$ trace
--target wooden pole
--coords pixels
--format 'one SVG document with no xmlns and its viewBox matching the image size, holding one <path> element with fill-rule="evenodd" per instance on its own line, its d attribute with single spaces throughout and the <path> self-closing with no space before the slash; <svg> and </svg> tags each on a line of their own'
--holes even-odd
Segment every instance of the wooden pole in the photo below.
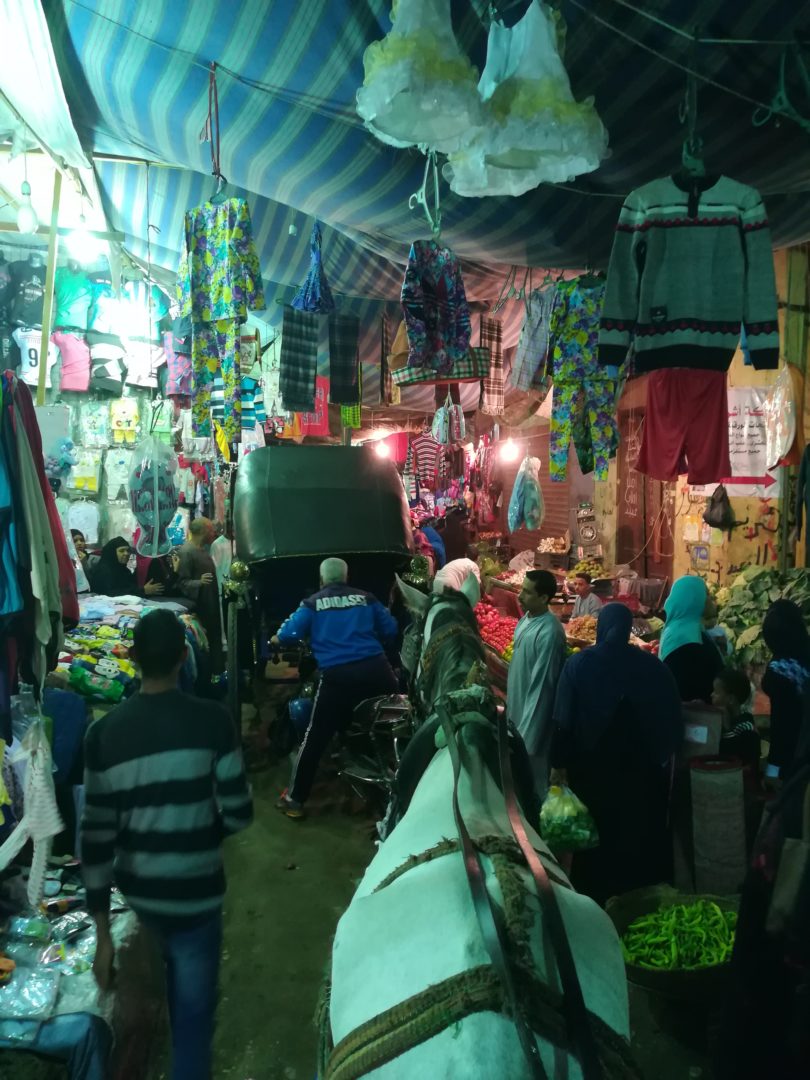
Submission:
<svg viewBox="0 0 810 1080">
<path fill-rule="evenodd" d="M 58 232 L 57 232 L 62 181 L 62 173 L 55 169 L 51 218 L 42 319 L 42 332 L 36 401 L 36 405 L 40 407 L 45 404 L 46 379 L 48 368 L 48 348 L 53 307 L 54 283 L 58 245 Z"/>
</svg>

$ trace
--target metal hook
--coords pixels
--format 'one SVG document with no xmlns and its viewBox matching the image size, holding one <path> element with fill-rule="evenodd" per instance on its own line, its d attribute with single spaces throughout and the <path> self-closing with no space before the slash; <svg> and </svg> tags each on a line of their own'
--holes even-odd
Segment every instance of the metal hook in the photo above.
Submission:
<svg viewBox="0 0 810 1080">
<path fill-rule="evenodd" d="M 441 234 L 441 214 L 439 176 L 435 151 L 428 151 L 426 155 L 426 161 L 423 182 L 419 190 L 410 196 L 408 202 L 409 209 L 413 210 L 418 206 L 422 207 L 435 240 L 439 242 Z M 427 194 L 428 182 L 432 170 L 433 177 L 433 214 L 428 204 Z"/>
</svg>

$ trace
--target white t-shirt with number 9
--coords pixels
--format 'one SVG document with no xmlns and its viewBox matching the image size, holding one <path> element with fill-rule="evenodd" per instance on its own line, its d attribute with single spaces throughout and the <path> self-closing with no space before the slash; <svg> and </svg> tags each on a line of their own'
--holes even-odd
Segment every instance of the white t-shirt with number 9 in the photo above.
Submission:
<svg viewBox="0 0 810 1080">
<path fill-rule="evenodd" d="M 19 370 L 19 377 L 28 385 L 37 386 L 39 381 L 39 371 L 41 340 L 41 330 L 28 330 L 19 328 L 14 330 L 12 336 L 20 350 L 21 358 Z M 47 369 L 45 386 L 50 389 L 52 385 L 51 372 L 59 356 L 59 350 L 49 339 L 48 346 Z"/>
</svg>

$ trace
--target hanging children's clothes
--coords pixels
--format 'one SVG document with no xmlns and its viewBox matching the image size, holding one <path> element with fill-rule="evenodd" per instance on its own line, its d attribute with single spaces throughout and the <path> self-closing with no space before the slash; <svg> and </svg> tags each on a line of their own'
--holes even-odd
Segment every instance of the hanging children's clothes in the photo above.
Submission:
<svg viewBox="0 0 810 1080">
<path fill-rule="evenodd" d="M 150 342 L 129 340 L 125 360 L 127 375 L 126 381 L 129 386 L 144 389 L 156 389 L 158 385 L 158 370 L 166 361 L 166 357 L 162 347 L 154 345 Z"/>
<path fill-rule="evenodd" d="M 87 448 L 103 449 L 110 445 L 112 435 L 110 423 L 110 406 L 109 401 L 87 401 L 81 405 L 81 415 L 82 443 Z"/>
<path fill-rule="evenodd" d="M 314 397 L 320 323 L 317 315 L 288 307 L 284 308 L 281 342 L 279 385 L 283 409 L 287 412 L 311 412 L 314 408 Z"/>
<path fill-rule="evenodd" d="M 502 323 L 498 320 L 481 316 L 480 345 L 488 350 L 491 358 L 489 372 L 482 384 L 481 413 L 494 416 L 502 416 L 504 412 L 505 396 L 503 366 Z"/>
<path fill-rule="evenodd" d="M 421 484 L 432 489 L 435 485 L 439 457 L 442 452 L 442 447 L 431 435 L 424 433 L 413 440 L 412 444 L 414 469 Z"/>
<path fill-rule="evenodd" d="M 85 447 L 78 447 L 75 452 L 76 461 L 72 467 L 65 486 L 67 491 L 77 494 L 97 496 L 100 488 L 100 479 L 103 450 Z"/>
<path fill-rule="evenodd" d="M 124 360 L 126 352 L 118 335 L 95 331 L 88 331 L 87 338 L 91 358 L 90 389 L 118 394 L 122 392 L 126 371 Z"/>
<path fill-rule="evenodd" d="M 88 545 L 96 545 L 99 541 L 99 513 L 97 505 L 89 500 L 83 499 L 69 503 L 68 522 L 69 528 L 81 532 Z"/>
<path fill-rule="evenodd" d="M 239 359 L 239 327 L 249 310 L 262 310 L 265 305 L 259 262 L 252 235 L 252 225 L 247 201 L 240 198 L 230 198 L 221 203 L 207 202 L 186 213 L 184 244 L 178 276 L 178 293 L 182 315 L 192 316 L 192 362 L 195 384 L 192 418 L 195 436 L 208 437 L 212 436 L 211 393 L 215 379 L 220 378 L 224 386 L 223 430 L 229 442 L 238 441 L 241 428 L 240 368 Z"/>
<path fill-rule="evenodd" d="M 471 334 L 471 319 L 459 261 L 453 252 L 432 240 L 419 240 L 412 243 L 401 293 L 401 300 L 409 344 L 408 368 L 428 368 L 441 375 L 452 376 L 454 365 L 467 357 Z"/>
<path fill-rule="evenodd" d="M 724 176 L 666 177 L 655 180 L 628 194 L 621 211 L 612 249 L 599 340 L 601 364 L 622 364 L 632 338 L 635 343 L 635 369 L 639 373 L 671 368 L 726 372 L 740 340 L 741 324 L 745 331 L 753 365 L 759 370 L 778 367 L 779 335 L 772 243 L 765 209 L 758 191 Z"/>
<path fill-rule="evenodd" d="M 128 448 L 116 447 L 107 451 L 104 466 L 106 485 L 106 495 L 107 501 L 112 502 L 128 498 L 128 490 L 127 486 L 132 469 L 133 450 Z"/>
<path fill-rule="evenodd" d="M 330 391 L 330 402 L 334 404 L 349 405 L 356 405 L 360 402 L 359 379 L 359 341 L 360 321 L 356 315 L 333 314 L 329 321 Z"/>
<path fill-rule="evenodd" d="M 84 270 L 75 265 L 73 270 L 70 265 L 56 268 L 54 279 L 54 312 L 52 325 L 56 328 L 67 327 L 80 330 L 86 330 L 88 323 L 88 314 L 94 293 L 93 285 Z"/>
<path fill-rule="evenodd" d="M 20 352 L 19 377 L 30 386 L 38 387 L 42 333 L 41 329 L 29 329 L 17 328 L 12 332 L 12 337 Z M 52 387 L 52 370 L 59 357 L 58 349 L 53 342 L 49 339 L 47 351 L 47 365 L 45 385 L 48 389 Z"/>
<path fill-rule="evenodd" d="M 133 445 L 136 440 L 140 415 L 138 403 L 135 398 L 121 398 L 111 403 L 110 412 L 114 443 L 119 445 L 124 444 Z"/>
<path fill-rule="evenodd" d="M 179 343 L 172 332 L 163 334 L 164 351 L 167 367 L 167 374 L 166 395 L 172 397 L 191 397 L 193 390 L 192 363 L 191 354 L 180 350 Z"/>
<path fill-rule="evenodd" d="M 526 313 L 508 382 L 513 388 L 525 392 L 534 387 L 538 376 L 544 376 L 549 347 L 551 317 L 558 298 L 558 290 L 553 284 L 541 289 L 535 290 L 526 301 Z"/>
<path fill-rule="evenodd" d="M 256 425 L 264 425 L 267 419 L 264 402 L 262 383 L 254 377 L 246 376 L 241 379 L 242 407 L 242 431 L 253 431 Z"/>
<path fill-rule="evenodd" d="M 85 338 L 76 334 L 59 331 L 55 331 L 51 336 L 51 340 L 61 355 L 61 370 L 60 387 L 61 391 L 84 392 L 88 390 L 90 381 L 91 359 L 89 347 Z"/>
<path fill-rule="evenodd" d="M 593 473 L 596 480 L 607 480 L 609 459 L 615 455 L 618 444 L 616 409 L 617 380 L 613 371 L 600 367 L 597 354 L 600 319 L 605 287 L 603 282 L 578 278 L 561 283 L 551 325 L 552 344 L 551 361 L 554 385 L 550 430 L 550 476 L 553 481 L 562 482 L 566 479 L 569 445 L 573 440 L 583 474 Z"/>
</svg>

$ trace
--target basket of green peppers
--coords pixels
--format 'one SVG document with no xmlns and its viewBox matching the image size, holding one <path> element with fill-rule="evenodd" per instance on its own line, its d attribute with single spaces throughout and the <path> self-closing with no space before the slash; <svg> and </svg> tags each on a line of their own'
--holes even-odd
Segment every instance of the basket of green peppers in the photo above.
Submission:
<svg viewBox="0 0 810 1080">
<path fill-rule="evenodd" d="M 619 932 L 628 981 L 668 996 L 693 1000 L 704 995 L 711 999 L 720 984 L 729 978 L 729 963 L 733 949 L 737 918 L 736 902 L 728 898 L 682 894 L 666 886 L 634 891 L 609 901 L 606 909 Z"/>
</svg>

